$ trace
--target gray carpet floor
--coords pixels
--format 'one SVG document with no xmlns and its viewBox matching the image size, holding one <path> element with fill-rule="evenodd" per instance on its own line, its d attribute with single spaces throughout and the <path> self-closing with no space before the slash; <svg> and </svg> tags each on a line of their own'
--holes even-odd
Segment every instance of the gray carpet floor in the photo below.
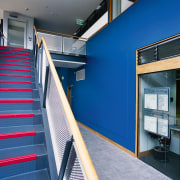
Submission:
<svg viewBox="0 0 180 180">
<path fill-rule="evenodd" d="M 81 125 L 79 125 L 79 127 L 87 147 L 92 160 L 100 180 L 167 180 L 171 179 L 169 178 L 163 174 L 152 167 L 146 164 L 140 160 L 136 158 L 135 158 L 101 137 Z"/>
</svg>

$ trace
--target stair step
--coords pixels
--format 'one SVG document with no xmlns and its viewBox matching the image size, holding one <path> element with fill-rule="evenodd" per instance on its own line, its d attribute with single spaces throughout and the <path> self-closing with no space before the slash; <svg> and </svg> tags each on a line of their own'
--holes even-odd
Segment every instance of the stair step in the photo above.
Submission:
<svg viewBox="0 0 180 180">
<path fill-rule="evenodd" d="M 42 117 L 41 113 L 16 113 L 12 114 L 13 113 L 9 114 L 0 114 L 0 127 L 4 127 L 17 126 L 34 125 L 37 125 L 42 124 Z"/>
<path fill-rule="evenodd" d="M 25 69 L 20 69 L 6 68 L 0 68 L 0 73 L 2 74 L 6 74 L 6 73 L 10 74 L 25 75 L 34 75 L 34 71 L 27 69 L 29 70 Z"/>
<path fill-rule="evenodd" d="M 14 68 L 15 67 L 17 69 L 30 70 L 32 69 L 30 68 L 33 68 L 31 65 L 27 64 L 26 65 L 18 64 L 4 63 L 0 63 L 0 67 L 2 68 Z M 13 66 L 14 67 L 12 67 L 12 66 Z"/>
<path fill-rule="evenodd" d="M 30 52 L 30 49 L 22 48 L 9 46 L 0 46 L 0 48 L 7 48 L 17 50 L 22 50 L 28 52 Z"/>
<path fill-rule="evenodd" d="M 8 47 L 0 47 L 0 50 L 3 51 L 3 50 L 13 52 L 11 51 L 16 52 L 22 52 L 28 54 L 30 54 L 30 51 L 22 50 L 18 49 L 20 50 L 16 49 L 12 49 Z"/>
<path fill-rule="evenodd" d="M 12 176 L 19 176 L 23 174 L 24 173 L 31 173 L 32 171 L 36 171 L 48 168 L 48 162 L 46 149 L 44 145 L 45 144 L 36 144 L 32 145 L 22 146 L 17 147 L 2 149 L 0 151 L 0 159 L 7 159 L 16 157 L 18 159 L 24 159 L 24 157 L 27 161 L 29 157 L 27 156 L 31 155 L 35 158 L 37 159 L 23 162 L 17 162 L 19 163 L 3 166 L 0 167 L 0 179 L 3 178 L 9 178 Z M 17 179 L 19 180 L 19 178 L 15 178 Z"/>
<path fill-rule="evenodd" d="M 28 161 L 36 160 L 37 159 L 37 155 L 35 154 L 30 154 L 28 155 L 27 155 L 15 157 L 5 159 L 1 159 L 0 162 L 0 167 L 9 165 L 13 164 L 20 163 Z"/>
<path fill-rule="evenodd" d="M 1 167 L 0 172 L 0 179 L 7 178 L 7 177 L 16 176 L 24 173 L 28 173 L 30 172 L 39 170 L 44 169 L 48 167 L 48 164 L 47 155 L 40 155 L 38 156 L 37 154 L 37 159 L 35 160 L 28 161 L 24 162 Z M 36 179 L 32 179 L 30 180 L 34 180 Z M 18 180 L 20 179 L 15 179 Z M 37 179 L 40 180 L 42 179 Z M 44 180 L 43 178 L 42 180 Z"/>
<path fill-rule="evenodd" d="M 19 98 L 39 98 L 39 91 L 36 89 L 32 90 L 34 89 L 26 88 L 0 88 L 0 103 L 2 99 Z"/>
<path fill-rule="evenodd" d="M 14 81 L 0 80 L 0 89 L 1 87 L 14 88 L 30 88 L 35 89 L 36 88 L 36 84 L 35 83 L 31 83 L 31 81 Z"/>
<path fill-rule="evenodd" d="M 22 110 L 27 110 L 31 111 L 36 110 L 40 110 L 41 108 L 40 102 L 39 99 L 0 99 L 0 112 L 1 114 L 5 111 Z"/>
<path fill-rule="evenodd" d="M 28 57 L 24 57 L 18 56 L 6 55 L 0 54 L 0 57 L 15 58 L 16 59 L 26 59 L 30 60 L 32 58 Z"/>
<path fill-rule="evenodd" d="M 22 131 L 24 132 L 20 132 L 6 133 L 0 134 L 0 139 L 17 138 L 16 137 L 32 136 L 35 135 L 35 131 Z"/>
<path fill-rule="evenodd" d="M 27 64 L 28 63 L 33 63 L 31 61 L 25 60 L 18 60 L 8 59 L 4 59 L 0 58 L 0 62 L 5 62 L 18 63 L 23 63 Z"/>
<path fill-rule="evenodd" d="M 48 171 L 47 169 L 44 169 L 40 170 L 34 171 L 27 173 L 21 174 L 14 176 L 9 177 L 7 178 L 3 178 L 3 180 L 50 180 L 49 173 L 48 175 Z"/>
<path fill-rule="evenodd" d="M 2 139 L 0 139 L 0 149 L 4 149 L 8 148 L 31 145 L 36 144 L 43 144 L 44 142 L 44 132 L 43 127 L 40 123 L 39 125 L 32 125 L 16 126 L 2 127 L 0 128 L 0 132 Z M 34 133 L 35 130 L 35 135 Z M 2 138 L 5 137 L 4 139 Z"/>
<path fill-rule="evenodd" d="M 35 80 L 34 76 L 30 75 L 25 75 L 11 74 L 0 74 L 0 80 L 4 80 L 17 81 L 28 81 L 35 82 Z"/>
<path fill-rule="evenodd" d="M 16 71 L 27 72 L 31 72 L 31 70 L 17 69 L 4 68 L 0 68 L 1 71 Z"/>
<path fill-rule="evenodd" d="M 26 54 L 14 52 L 8 51 L 0 51 L 0 53 L 5 54 L 17 55 L 24 56 L 30 56 L 30 54 Z M 1 49 L 0 48 L 0 50 L 1 50 Z"/>
<path fill-rule="evenodd" d="M 4 63 L 0 63 L 1 67 L 4 65 L 9 66 L 16 66 L 27 67 L 31 67 L 31 65 L 24 65 L 16 64 Z"/>
<path fill-rule="evenodd" d="M 34 144 L 36 145 L 31 145 L 16 147 L 12 148 L 2 149 L 0 151 L 0 159 L 4 159 L 13 157 L 25 155 L 30 154 L 35 154 L 40 155 L 40 154 L 42 155 L 47 154 L 46 149 L 44 145 L 45 144 Z"/>
</svg>

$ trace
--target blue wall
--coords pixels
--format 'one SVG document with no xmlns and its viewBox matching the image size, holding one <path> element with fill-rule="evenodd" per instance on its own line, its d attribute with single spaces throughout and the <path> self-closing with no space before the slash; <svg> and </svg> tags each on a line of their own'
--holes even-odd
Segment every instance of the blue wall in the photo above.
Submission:
<svg viewBox="0 0 180 180">
<path fill-rule="evenodd" d="M 62 80 L 62 85 L 65 92 L 67 95 L 67 87 L 73 85 L 75 80 L 74 77 L 75 77 L 74 72 L 74 70 L 69 68 L 56 68 L 58 74 L 60 78 L 63 77 L 65 78 Z"/>
<path fill-rule="evenodd" d="M 76 119 L 81 122 L 118 143 L 133 152 L 135 152 L 135 120 L 136 86 L 136 49 L 176 34 L 180 32 L 180 9 L 180 0 L 140 0 L 136 3 L 100 32 L 88 41 L 87 46 L 86 80 L 84 81 L 75 82 L 75 86 L 73 88 L 73 109 Z"/>
</svg>

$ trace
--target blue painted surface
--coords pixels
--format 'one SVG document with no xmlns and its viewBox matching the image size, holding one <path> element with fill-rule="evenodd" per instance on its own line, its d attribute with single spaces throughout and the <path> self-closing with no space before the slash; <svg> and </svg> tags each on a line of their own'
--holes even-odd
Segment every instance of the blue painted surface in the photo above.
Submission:
<svg viewBox="0 0 180 180">
<path fill-rule="evenodd" d="M 74 69 L 66 68 L 56 68 L 58 74 L 60 78 L 64 77 L 64 79 L 62 81 L 62 85 L 65 92 L 67 95 L 67 87 L 70 86 L 74 84 L 75 78 Z"/>
<path fill-rule="evenodd" d="M 54 59 L 60 60 L 71 61 L 82 62 L 86 62 L 86 57 L 84 56 L 77 56 L 67 55 L 61 54 L 51 53 L 51 57 Z"/>
<path fill-rule="evenodd" d="M 85 81 L 75 82 L 73 89 L 73 96 L 72 107 L 76 119 L 93 129 L 104 135 L 133 152 L 135 152 L 135 114 L 136 92 L 136 49 L 179 33 L 180 29 L 180 21 L 179 23 L 180 13 L 179 8 L 180 4 L 180 0 L 175 0 L 171 1 L 167 0 L 140 0 L 131 7 L 105 28 L 87 42 L 87 54 L 86 77 Z"/>
</svg>

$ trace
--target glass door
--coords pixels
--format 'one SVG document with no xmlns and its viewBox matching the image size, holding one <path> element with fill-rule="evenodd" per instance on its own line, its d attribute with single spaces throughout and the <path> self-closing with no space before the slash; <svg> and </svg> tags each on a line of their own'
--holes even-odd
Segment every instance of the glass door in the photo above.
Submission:
<svg viewBox="0 0 180 180">
<path fill-rule="evenodd" d="M 26 23 L 23 22 L 10 19 L 8 19 L 8 41 L 7 45 L 10 46 L 24 48 L 26 48 Z"/>
</svg>

